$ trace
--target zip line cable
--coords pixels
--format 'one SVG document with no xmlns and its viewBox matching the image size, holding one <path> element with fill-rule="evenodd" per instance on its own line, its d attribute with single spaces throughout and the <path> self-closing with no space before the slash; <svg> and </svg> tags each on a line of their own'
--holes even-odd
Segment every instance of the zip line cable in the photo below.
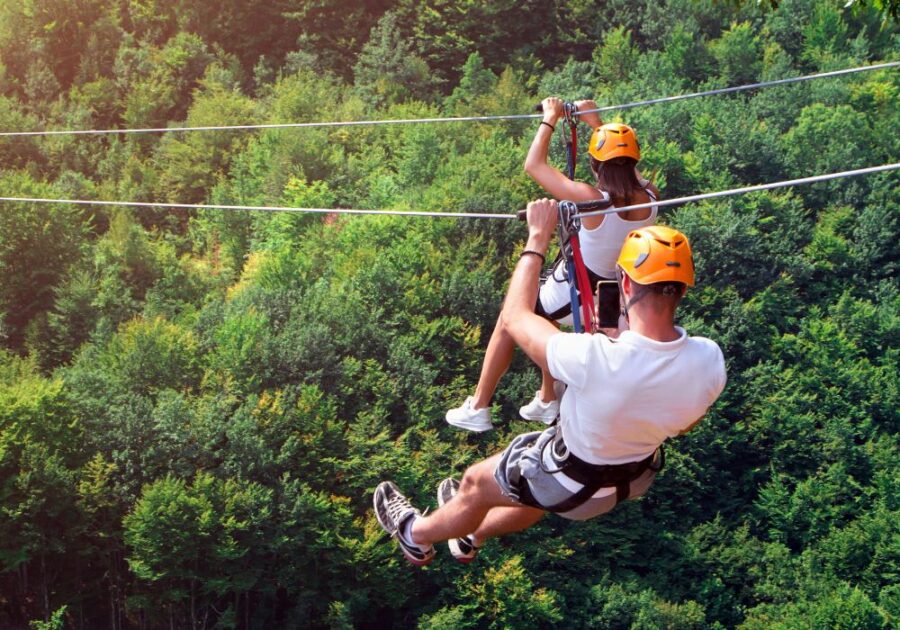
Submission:
<svg viewBox="0 0 900 630">
<path fill-rule="evenodd" d="M 296 128 L 340 127 L 349 126 L 367 126 L 400 124 L 458 122 L 480 122 L 487 121 L 533 119 L 542 117 L 542 114 L 518 114 L 514 115 L 492 115 L 480 116 L 350 121 L 282 123 L 212 126 L 193 126 L 171 127 L 71 130 L 13 131 L 0 132 L 0 137 L 77 135 L 138 134 L 175 132 L 220 131 Z M 873 65 L 761 82 L 739 86 L 717 89 L 601 107 L 576 113 L 578 115 L 589 113 L 628 109 L 643 106 L 756 89 L 883 69 L 892 68 L 900 65 L 900 60 Z"/>
<path fill-rule="evenodd" d="M 620 105 L 606 106 L 575 113 L 578 115 L 587 113 L 611 111 L 663 103 L 673 102 L 707 96 L 738 92 L 761 88 L 788 84 L 861 72 L 878 69 L 884 69 L 899 66 L 900 62 L 888 62 L 880 64 L 807 75 L 802 76 L 768 81 L 726 88 L 722 88 L 706 91 L 639 101 Z"/>
<path fill-rule="evenodd" d="M 866 175 L 900 169 L 900 162 L 877 166 L 801 178 L 720 191 L 705 193 L 677 198 L 659 200 L 654 202 L 638 204 L 611 209 L 579 213 L 578 217 L 585 217 L 602 215 L 660 206 L 664 207 L 712 199 L 746 194 L 773 189 L 805 185 L 837 179 Z"/>
<path fill-rule="evenodd" d="M 0 197 L 0 202 L 87 205 L 124 207 L 243 211 L 358 215 L 381 215 L 465 219 L 513 219 L 522 218 L 516 213 L 481 213 L 360 209 L 295 208 L 290 207 L 171 203 L 37 198 Z M 745 187 L 657 201 L 603 210 L 580 213 L 576 216 L 584 217 L 611 214 L 656 206 L 670 206 L 773 189 L 803 185 L 900 169 L 900 162 L 883 165 Z"/>
</svg>

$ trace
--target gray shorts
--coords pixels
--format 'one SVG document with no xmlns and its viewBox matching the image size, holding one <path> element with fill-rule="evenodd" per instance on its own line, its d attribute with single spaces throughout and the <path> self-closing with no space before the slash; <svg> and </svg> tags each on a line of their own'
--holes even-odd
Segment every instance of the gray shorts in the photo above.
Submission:
<svg viewBox="0 0 900 630">
<path fill-rule="evenodd" d="M 577 482 L 567 477 L 563 481 L 564 473 L 548 473 L 561 465 L 553 459 L 553 448 L 547 446 L 556 435 L 557 426 L 541 431 L 517 435 L 502 454 L 494 473 L 495 478 L 503 494 L 520 503 L 519 488 L 521 483 L 527 483 L 532 496 L 540 506 L 553 506 L 565 500 L 577 492 L 582 486 Z M 573 520 L 585 520 L 610 511 L 616 506 L 616 488 L 602 488 L 583 504 L 565 513 L 559 513 L 562 517 Z M 656 473 L 649 469 L 630 484 L 629 498 L 635 498 L 644 494 L 653 482 Z M 541 466 L 541 457 L 545 460 Z"/>
</svg>

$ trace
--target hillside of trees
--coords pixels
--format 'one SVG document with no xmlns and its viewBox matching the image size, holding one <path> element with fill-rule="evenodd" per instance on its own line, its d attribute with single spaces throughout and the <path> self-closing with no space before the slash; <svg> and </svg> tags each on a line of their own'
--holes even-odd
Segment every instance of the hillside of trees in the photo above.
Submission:
<svg viewBox="0 0 900 630">
<path fill-rule="evenodd" d="M 667 466 L 648 495 L 589 522 L 571 523 L 551 515 L 531 530 L 489 543 L 471 566 L 455 564 L 445 546 L 424 571 L 409 566 L 373 519 L 370 494 L 380 480 L 394 479 L 418 506 L 436 506 L 436 484 L 535 426 L 517 418 L 539 383 L 539 372 L 519 355 L 495 397 L 498 430 L 476 435 L 449 428 L 442 416 L 470 392 L 525 230 L 519 222 L 0 203 L 0 628 L 494 628 L 699 629 L 888 628 L 900 621 L 900 285 L 900 176 L 895 172 L 695 204 L 662 211 L 660 220 L 687 232 L 695 252 L 699 282 L 680 309 L 680 324 L 721 344 L 730 374 L 727 390 L 696 430 L 668 445 Z M 211 125 L 530 113 L 541 97 L 594 98 L 603 105 L 900 59 L 900 31 L 883 1 L 792 0 L 770 3 L 699 0 L 449 1 L 443 0 L 312 1 L 0 0 L 0 131 Z M 102 136 L 0 137 L 0 196 L 285 206 L 513 213 L 541 193 L 521 168 L 538 121 L 516 121 Z M 894 69 L 629 110 L 609 117 L 635 126 L 644 152 L 642 168 L 669 197 L 895 162 L 900 158 L 900 74 Z M 551 158 L 562 166 L 562 148 L 554 141 Z M 584 156 L 577 177 L 590 178 Z"/>
</svg>

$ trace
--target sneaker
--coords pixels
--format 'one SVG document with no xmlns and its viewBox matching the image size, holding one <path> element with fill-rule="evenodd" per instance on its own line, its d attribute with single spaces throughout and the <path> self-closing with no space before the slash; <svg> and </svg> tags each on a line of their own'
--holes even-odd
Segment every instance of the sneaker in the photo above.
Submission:
<svg viewBox="0 0 900 630">
<path fill-rule="evenodd" d="M 461 563 L 468 563 L 475 559 L 480 548 L 474 544 L 471 534 L 461 538 L 449 539 L 448 544 L 452 556 Z M 447 478 L 442 481 L 438 488 L 438 503 L 441 507 L 447 503 L 457 493 L 459 486 L 458 480 L 451 478 Z"/>
<path fill-rule="evenodd" d="M 449 410 L 446 414 L 446 421 L 453 426 L 475 432 L 483 432 L 493 428 L 490 418 L 490 407 L 474 410 L 473 405 L 474 398 L 470 396 L 465 401 L 461 407 Z"/>
<path fill-rule="evenodd" d="M 519 412 L 521 417 L 527 420 L 538 420 L 549 425 L 556 419 L 559 413 L 559 402 L 556 400 L 544 403 L 541 398 L 539 390 L 532 401 L 526 405 L 520 408 Z"/>
<path fill-rule="evenodd" d="M 431 562 L 435 554 L 434 546 L 430 545 L 424 550 L 419 546 L 406 539 L 403 533 L 403 529 L 408 519 L 421 516 L 421 512 L 410 504 L 408 500 L 400 491 L 394 483 L 387 481 L 379 484 L 374 493 L 373 501 L 376 517 L 380 525 L 389 535 L 397 540 L 404 555 L 408 561 L 417 566 L 424 566 Z"/>
</svg>

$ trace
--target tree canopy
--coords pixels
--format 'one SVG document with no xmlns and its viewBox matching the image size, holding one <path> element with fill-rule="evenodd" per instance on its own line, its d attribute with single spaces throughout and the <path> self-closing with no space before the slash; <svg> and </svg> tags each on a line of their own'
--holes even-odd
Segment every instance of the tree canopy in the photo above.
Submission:
<svg viewBox="0 0 900 630">
<path fill-rule="evenodd" d="M 900 175 L 889 173 L 665 209 L 659 220 L 687 232 L 695 252 L 698 282 L 678 311 L 681 325 L 720 344 L 728 361 L 729 385 L 702 423 L 668 448 L 668 464 L 647 496 L 583 524 L 548 518 L 532 529 L 486 545 L 475 564 L 456 566 L 444 548 L 432 567 L 413 572 L 381 534 L 370 508 L 376 483 L 391 477 L 422 506 L 434 506 L 436 484 L 532 428 L 516 414 L 538 385 L 539 373 L 520 355 L 494 397 L 498 430 L 474 436 L 447 427 L 442 416 L 471 390 L 524 232 L 516 221 L 494 221 L 0 204 L 0 626 L 16 628 L 295 627 L 544 628 L 887 628 L 900 620 L 900 475 L 897 471 L 900 337 Z M 170 0 L 0 1 L 0 130 L 206 125 L 529 113 L 541 97 L 594 98 L 606 105 L 900 58 L 895 2 L 652 0 L 541 2 L 415 0 L 193 3 Z M 4 196 L 511 213 L 542 192 L 521 171 L 536 121 L 132 135 L 0 138 L 0 190 Z M 898 161 L 900 148 L 897 70 L 881 71 L 611 113 L 637 130 L 645 154 L 641 166 L 667 197 Z M 562 165 L 563 149 L 554 142 L 550 158 Z M 577 177 L 591 175 L 582 157 Z"/>
</svg>

